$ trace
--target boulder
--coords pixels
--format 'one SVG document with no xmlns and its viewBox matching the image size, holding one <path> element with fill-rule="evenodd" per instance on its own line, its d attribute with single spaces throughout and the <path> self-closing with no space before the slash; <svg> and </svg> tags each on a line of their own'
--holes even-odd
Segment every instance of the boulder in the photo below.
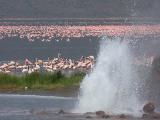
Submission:
<svg viewBox="0 0 160 120">
<path fill-rule="evenodd" d="M 65 114 L 64 110 L 60 109 L 62 110 L 59 110 L 58 114 Z"/>
<path fill-rule="evenodd" d="M 124 119 L 128 117 L 124 114 L 122 114 L 118 117 Z"/>
<path fill-rule="evenodd" d="M 92 119 L 93 117 L 89 115 L 85 117 L 88 119 Z"/>
<path fill-rule="evenodd" d="M 96 118 L 96 117 L 95 113 L 91 112 L 87 112 L 83 115 L 87 116 L 85 117 L 91 119 L 92 118 Z"/>
<path fill-rule="evenodd" d="M 148 114 L 154 113 L 155 107 L 154 103 L 148 102 L 150 103 L 145 104 L 143 108 L 143 111 L 146 113 L 150 113 Z"/>
<path fill-rule="evenodd" d="M 98 117 L 103 118 L 109 118 L 111 116 L 107 115 L 104 111 L 97 111 L 95 112 Z"/>
<path fill-rule="evenodd" d="M 155 73 L 160 74 L 160 57 L 156 57 L 153 59 L 152 66 L 152 70 L 153 68 L 152 72 Z"/>
<path fill-rule="evenodd" d="M 100 116 L 105 114 L 105 112 L 103 111 L 97 111 L 95 112 L 97 116 Z"/>
</svg>

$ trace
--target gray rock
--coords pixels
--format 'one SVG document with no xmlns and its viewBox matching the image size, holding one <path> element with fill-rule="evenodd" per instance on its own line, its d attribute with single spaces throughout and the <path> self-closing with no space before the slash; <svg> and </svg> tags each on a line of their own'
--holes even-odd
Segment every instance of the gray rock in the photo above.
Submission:
<svg viewBox="0 0 160 120">
<path fill-rule="evenodd" d="M 111 116 L 107 115 L 104 111 L 96 111 L 96 115 L 101 118 L 109 118 Z"/>
<path fill-rule="evenodd" d="M 148 114 L 144 113 L 146 114 L 143 114 L 142 118 L 153 119 L 160 119 L 160 113 L 156 113 Z"/>
<path fill-rule="evenodd" d="M 62 110 L 59 110 L 58 114 L 65 114 L 64 110 L 60 109 Z"/>
<path fill-rule="evenodd" d="M 143 108 L 143 111 L 146 113 L 151 113 L 149 114 L 154 113 L 155 107 L 154 103 L 148 102 L 150 103 L 145 104 Z"/>
<path fill-rule="evenodd" d="M 128 117 L 124 114 L 122 114 L 118 117 L 124 119 Z"/>
<path fill-rule="evenodd" d="M 94 118 L 93 117 L 89 115 L 87 116 L 86 117 L 86 118 L 90 119 Z"/>
</svg>

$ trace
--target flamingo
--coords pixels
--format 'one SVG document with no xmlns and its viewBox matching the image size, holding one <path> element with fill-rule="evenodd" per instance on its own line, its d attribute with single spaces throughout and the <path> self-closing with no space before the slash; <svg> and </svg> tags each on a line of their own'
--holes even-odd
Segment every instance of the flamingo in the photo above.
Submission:
<svg viewBox="0 0 160 120">
<path fill-rule="evenodd" d="M 4 68 L 8 67 L 8 64 L 5 63 L 1 66 L 0 67 L 1 69 L 5 69 Z"/>
<path fill-rule="evenodd" d="M 17 64 L 13 61 L 12 60 L 9 64 L 8 62 L 8 65 L 11 65 L 9 66 L 14 65 Z"/>
<path fill-rule="evenodd" d="M 12 65 L 7 67 L 9 68 L 7 69 L 13 69 L 17 67 L 13 65 Z"/>
<path fill-rule="evenodd" d="M 35 71 L 33 69 L 29 68 L 28 73 L 29 74 L 33 73 Z"/>
<path fill-rule="evenodd" d="M 29 68 L 30 67 L 25 65 L 23 66 L 22 67 L 22 73 L 28 73 Z"/>
<path fill-rule="evenodd" d="M 5 68 L 4 73 L 8 73 L 7 74 L 12 72 L 7 69 L 6 70 Z"/>
<path fill-rule="evenodd" d="M 49 72 L 53 72 L 53 70 L 49 68 L 45 69 Z"/>
<path fill-rule="evenodd" d="M 34 66 L 34 71 L 36 71 L 40 70 L 40 67 L 37 63 L 35 67 Z"/>
<path fill-rule="evenodd" d="M 28 69 L 24 69 L 23 68 L 22 73 L 28 73 Z"/>
</svg>

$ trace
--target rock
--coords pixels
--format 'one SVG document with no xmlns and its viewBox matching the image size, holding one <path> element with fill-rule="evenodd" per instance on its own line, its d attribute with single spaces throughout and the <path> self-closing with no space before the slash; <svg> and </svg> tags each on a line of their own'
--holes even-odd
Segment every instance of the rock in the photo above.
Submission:
<svg viewBox="0 0 160 120">
<path fill-rule="evenodd" d="M 142 118 L 147 118 L 148 116 L 148 114 L 144 114 L 143 113 Z"/>
<path fill-rule="evenodd" d="M 86 118 L 90 119 L 94 118 L 91 116 L 86 116 Z"/>
<path fill-rule="evenodd" d="M 154 103 L 148 102 L 150 103 L 145 104 L 143 108 L 143 111 L 146 113 L 151 113 L 149 114 L 154 113 L 155 107 Z"/>
<path fill-rule="evenodd" d="M 95 112 L 97 116 L 101 116 L 105 114 L 105 112 L 103 111 L 97 111 Z"/>
<path fill-rule="evenodd" d="M 104 111 L 96 111 L 96 115 L 99 117 L 104 118 L 109 118 L 111 116 L 107 115 Z"/>
<path fill-rule="evenodd" d="M 157 74 L 160 74 L 160 56 L 156 57 L 153 59 L 152 65 L 152 69 L 154 69 L 152 71 Z"/>
<path fill-rule="evenodd" d="M 91 118 L 89 119 L 93 118 L 96 118 L 96 114 L 92 112 L 86 112 L 84 115 L 87 117 L 85 118 Z"/>
<path fill-rule="evenodd" d="M 57 113 L 60 114 L 65 114 L 65 113 L 62 109 Z"/>
<path fill-rule="evenodd" d="M 153 116 L 154 119 L 159 119 L 160 118 L 160 114 L 158 113 L 154 113 Z"/>
<path fill-rule="evenodd" d="M 100 117 L 104 118 L 109 118 L 110 116 L 106 114 Z"/>
<path fill-rule="evenodd" d="M 160 113 L 154 113 L 153 116 L 154 119 L 160 119 Z"/>
<path fill-rule="evenodd" d="M 124 119 L 126 118 L 126 115 L 124 114 L 122 114 L 118 117 Z"/>
<path fill-rule="evenodd" d="M 142 118 L 153 119 L 160 119 L 160 113 L 155 113 L 151 114 L 143 114 Z"/>
</svg>

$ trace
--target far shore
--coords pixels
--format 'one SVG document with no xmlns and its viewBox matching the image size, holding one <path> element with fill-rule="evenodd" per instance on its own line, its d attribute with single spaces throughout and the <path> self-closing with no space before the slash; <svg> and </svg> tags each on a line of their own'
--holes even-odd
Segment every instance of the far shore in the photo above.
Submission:
<svg viewBox="0 0 160 120">
<path fill-rule="evenodd" d="M 40 24 L 44 25 L 48 24 L 49 25 L 53 24 L 56 25 L 132 25 L 133 23 L 136 24 L 159 24 L 160 22 L 160 20 L 158 18 L 146 17 L 104 17 L 96 18 L 92 17 L 88 18 L 83 18 L 83 17 L 81 18 L 0 18 L 0 25 L 16 25 L 14 24 L 21 25 L 27 24 L 32 25 L 30 24 L 35 25 Z"/>
</svg>

